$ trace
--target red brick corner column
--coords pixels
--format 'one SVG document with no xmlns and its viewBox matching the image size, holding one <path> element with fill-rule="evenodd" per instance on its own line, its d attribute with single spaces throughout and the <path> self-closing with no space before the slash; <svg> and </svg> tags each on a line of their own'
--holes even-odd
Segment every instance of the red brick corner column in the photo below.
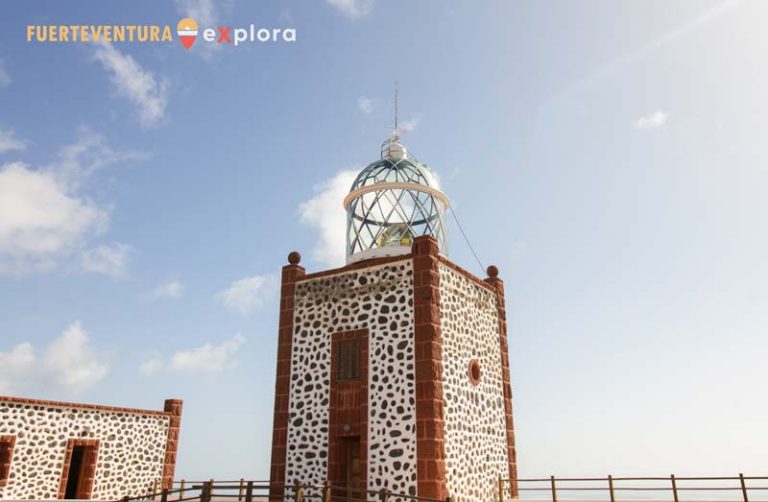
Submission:
<svg viewBox="0 0 768 502">
<path fill-rule="evenodd" d="M 284 266 L 282 272 L 279 322 L 273 427 L 270 479 L 270 500 L 283 500 L 286 468 L 289 394 L 290 382 L 295 282 L 305 275 L 305 269 L 299 265 L 301 257 L 299 253 L 294 251 L 290 253 L 288 257 L 289 265 Z"/>
<path fill-rule="evenodd" d="M 170 421 L 165 452 L 165 456 L 162 483 L 162 488 L 171 490 L 174 478 L 177 455 L 181 421 L 183 401 L 176 399 L 167 399 L 164 403 L 164 412 L 170 413 Z"/>
<path fill-rule="evenodd" d="M 508 461 L 509 477 L 511 481 L 509 486 L 510 494 L 514 498 L 518 497 L 517 468 L 513 418 L 512 409 L 512 397 L 509 364 L 509 356 L 505 302 L 504 282 L 498 278 L 498 268 L 492 265 L 487 268 L 488 277 L 484 280 L 494 287 L 496 292 L 499 324 L 499 341 L 501 350 L 503 386 L 507 439 Z"/>
<path fill-rule="evenodd" d="M 412 250 L 413 254 L 415 337 L 416 418 L 417 426 L 417 496 L 443 499 L 447 497 L 444 439 L 444 407 L 442 377 L 442 362 L 439 283 L 439 250 L 437 241 L 429 235 L 415 238 Z"/>
</svg>

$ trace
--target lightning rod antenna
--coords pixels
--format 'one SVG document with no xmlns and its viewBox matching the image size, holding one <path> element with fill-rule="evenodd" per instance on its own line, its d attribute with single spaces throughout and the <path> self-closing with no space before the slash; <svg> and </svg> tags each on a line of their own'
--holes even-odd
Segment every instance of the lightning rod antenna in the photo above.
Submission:
<svg viewBox="0 0 768 502">
<path fill-rule="evenodd" d="M 398 135 L 398 85 L 398 81 L 396 81 L 395 84 L 395 134 Z"/>
</svg>

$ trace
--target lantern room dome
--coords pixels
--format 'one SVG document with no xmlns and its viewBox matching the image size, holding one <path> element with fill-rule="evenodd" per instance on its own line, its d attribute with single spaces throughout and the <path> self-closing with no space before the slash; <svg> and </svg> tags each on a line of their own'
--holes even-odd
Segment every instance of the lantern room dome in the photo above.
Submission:
<svg viewBox="0 0 768 502">
<path fill-rule="evenodd" d="M 396 159 L 389 157 L 374 162 L 370 164 L 362 170 L 355 180 L 350 191 L 352 192 L 364 187 L 379 183 L 389 183 L 394 182 L 419 184 L 439 190 L 438 180 L 432 171 L 425 165 L 420 163 L 412 158 L 408 158 Z"/>
<path fill-rule="evenodd" d="M 444 215 L 449 206 L 449 201 L 440 189 L 437 177 L 427 166 L 416 159 L 399 142 L 399 136 L 389 137 L 382 145 L 381 158 L 365 167 L 356 178 L 344 202 L 344 206 L 347 211 L 347 263 L 375 257 L 400 255 L 408 253 L 414 237 L 431 234 L 438 242 L 442 253 L 446 254 L 446 239 Z"/>
</svg>

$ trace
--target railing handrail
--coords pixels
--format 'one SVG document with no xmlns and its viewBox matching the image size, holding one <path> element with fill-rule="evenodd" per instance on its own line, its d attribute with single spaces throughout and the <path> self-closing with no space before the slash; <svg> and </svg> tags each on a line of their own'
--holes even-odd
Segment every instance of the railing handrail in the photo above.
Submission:
<svg viewBox="0 0 768 502">
<path fill-rule="evenodd" d="M 391 498 L 404 499 L 419 502 L 452 502 L 451 497 L 440 499 L 398 493 L 385 489 L 373 490 L 332 485 L 327 482 L 323 484 L 303 484 L 299 483 L 289 484 L 272 483 L 266 480 L 247 480 L 242 478 L 238 480 L 219 481 L 215 480 L 193 481 L 183 479 L 171 481 L 170 486 L 179 486 L 179 488 L 165 489 L 156 492 L 159 480 L 153 483 L 153 490 L 149 493 L 132 497 L 124 497 L 114 502 L 128 502 L 144 500 L 159 500 L 163 502 L 182 502 L 191 501 L 210 502 L 212 497 L 223 498 L 236 498 L 240 501 L 252 502 L 255 490 L 266 491 L 274 488 L 293 493 L 279 497 L 297 502 L 302 502 L 306 499 L 319 498 L 326 502 L 345 500 L 365 502 L 371 499 L 370 495 L 382 502 L 386 502 Z M 332 494 L 332 490 L 365 494 L 365 496 L 341 496 L 337 494 Z M 315 490 L 320 491 L 319 495 L 310 495 L 304 494 L 304 490 Z M 234 494 L 215 493 L 216 490 L 220 491 L 239 491 Z M 187 492 L 199 492 L 192 496 L 184 497 Z"/>
<path fill-rule="evenodd" d="M 616 502 L 615 496 L 616 492 L 639 491 L 672 492 L 674 502 L 679 502 L 678 492 L 706 491 L 729 492 L 740 491 L 742 495 L 741 502 L 749 502 L 749 491 L 768 491 L 768 486 L 748 486 L 746 481 L 768 481 L 768 476 L 746 476 L 741 472 L 738 476 L 685 476 L 679 477 L 672 474 L 666 477 L 656 476 L 637 476 L 615 477 L 611 475 L 604 477 L 561 477 L 551 476 L 547 478 L 498 478 L 498 501 L 504 502 L 507 485 L 512 498 L 519 492 L 527 491 L 550 492 L 552 501 L 557 502 L 558 492 L 608 492 L 610 496 L 610 502 Z M 713 486 L 678 486 L 678 482 L 717 482 L 731 481 L 728 485 L 721 484 Z M 615 483 L 628 482 L 662 482 L 670 483 L 663 486 L 657 484 L 653 486 L 622 486 Z M 550 486 L 519 486 L 527 483 L 548 483 Z M 574 486 L 582 483 L 599 483 L 604 484 L 585 486 Z"/>
<path fill-rule="evenodd" d="M 561 477 L 551 476 L 547 478 L 497 478 L 498 500 L 504 502 L 507 491 L 512 498 L 521 491 L 550 492 L 552 501 L 557 502 L 558 492 L 609 492 L 611 502 L 616 502 L 615 492 L 672 492 L 675 502 L 679 502 L 678 493 L 699 491 L 742 492 L 741 502 L 749 502 L 749 492 L 768 491 L 768 484 L 749 486 L 746 481 L 768 481 L 768 476 L 746 476 L 741 473 L 737 476 L 651 476 Z M 297 482 L 290 484 L 271 483 L 267 480 L 209 480 L 201 481 L 175 480 L 170 483 L 171 488 L 157 491 L 158 481 L 154 482 L 152 492 L 136 497 L 124 497 L 120 502 L 127 502 L 160 498 L 160 502 L 180 502 L 191 501 L 210 502 L 213 496 L 220 498 L 237 498 L 239 502 L 253 502 L 254 492 L 277 489 L 283 494 L 280 498 L 297 502 L 302 502 L 306 499 L 320 499 L 324 502 L 335 500 L 367 501 L 372 498 L 382 502 L 387 502 L 392 498 L 421 502 L 446 502 L 445 500 L 392 492 L 386 488 L 377 490 L 331 485 L 329 481 L 322 484 L 304 484 Z M 670 484 L 649 486 L 627 486 L 625 482 L 663 482 Z M 704 486 L 690 486 L 690 482 L 733 482 L 726 485 Z M 529 486 L 536 483 L 549 483 L 549 486 Z M 233 490 L 237 493 L 221 493 Z M 190 497 L 184 497 L 189 491 Z"/>
<path fill-rule="evenodd" d="M 715 476 L 709 477 L 703 476 L 685 477 L 675 476 L 676 481 L 717 480 L 739 480 L 743 477 L 737 476 Z M 671 476 L 662 477 L 658 476 L 640 477 L 620 477 L 612 476 L 613 481 L 639 481 L 650 480 L 669 481 Z M 592 477 L 588 478 L 582 477 L 555 477 L 555 481 L 606 481 L 610 478 L 606 477 Z M 547 482 L 551 481 L 551 477 L 545 478 L 502 478 L 503 481 L 508 482 L 512 481 L 521 482 Z M 744 480 L 768 480 L 768 476 L 743 476 Z"/>
</svg>

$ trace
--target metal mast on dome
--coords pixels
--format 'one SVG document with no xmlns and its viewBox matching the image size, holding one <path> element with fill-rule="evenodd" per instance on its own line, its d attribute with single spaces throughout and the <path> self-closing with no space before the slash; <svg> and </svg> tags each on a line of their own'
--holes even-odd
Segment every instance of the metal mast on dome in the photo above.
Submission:
<svg viewBox="0 0 768 502">
<path fill-rule="evenodd" d="M 398 134 L 398 83 L 396 80 L 395 85 L 395 116 L 395 120 L 394 124 L 395 134 Z"/>
<path fill-rule="evenodd" d="M 401 138 L 400 131 L 398 124 L 399 93 L 398 90 L 398 81 L 395 82 L 394 103 L 394 125 L 392 128 L 392 134 L 385 139 L 381 146 L 380 152 L 381 158 L 385 158 L 388 149 L 390 144 L 399 142 Z"/>
</svg>

